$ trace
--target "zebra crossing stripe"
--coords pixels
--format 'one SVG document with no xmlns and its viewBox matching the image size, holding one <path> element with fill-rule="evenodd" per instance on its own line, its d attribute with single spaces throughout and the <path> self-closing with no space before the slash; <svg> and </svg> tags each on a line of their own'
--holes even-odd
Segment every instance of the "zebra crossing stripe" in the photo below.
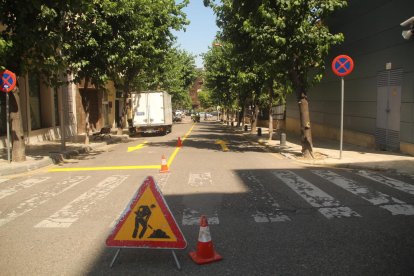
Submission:
<svg viewBox="0 0 414 276">
<path fill-rule="evenodd" d="M 269 192 L 267 192 L 262 182 L 254 175 L 249 172 L 245 172 L 241 176 L 249 181 L 250 185 L 250 192 L 256 204 L 255 205 L 256 213 L 252 215 L 254 220 L 258 223 L 277 222 L 290 221 L 290 218 L 286 215 L 282 213 L 280 206 Z"/>
<path fill-rule="evenodd" d="M 32 178 L 25 180 L 10 187 L 5 189 L 0 190 L 0 199 L 2 199 L 6 197 L 14 194 L 21 190 L 28 188 L 35 185 L 36 184 L 43 182 L 49 179 L 51 177 L 41 177 L 39 178 Z"/>
<path fill-rule="evenodd" d="M 93 188 L 84 193 L 64 207 L 46 219 L 34 226 L 37 228 L 67 228 L 71 226 L 75 222 L 83 215 L 90 211 L 91 208 L 100 200 L 104 198 L 115 188 L 128 178 L 128 175 L 114 175 L 107 178 L 99 183 Z"/>
<path fill-rule="evenodd" d="M 364 177 L 386 185 L 392 188 L 394 188 L 407 193 L 414 195 L 414 186 L 404 182 L 391 178 L 385 176 L 380 174 L 375 174 L 375 173 L 363 170 L 361 170 L 357 172 L 357 174 Z"/>
<path fill-rule="evenodd" d="M 89 176 L 75 176 L 64 180 L 58 183 L 46 191 L 38 193 L 32 196 L 32 197 L 21 203 L 14 209 L 9 211 L 10 212 L 0 214 L 0 226 L 2 226 L 25 214 L 29 212 L 50 200 L 52 198 L 61 194 L 91 177 Z"/>
<path fill-rule="evenodd" d="M 182 225 L 200 225 L 200 220 L 201 214 L 197 211 L 189 208 L 185 208 L 183 212 Z M 215 210 L 213 214 L 208 216 L 208 224 L 211 225 L 215 225 L 219 224 L 219 219 L 217 214 L 217 210 Z"/>
<path fill-rule="evenodd" d="M 414 215 L 414 206 L 408 204 L 400 200 L 383 193 L 370 189 L 364 185 L 360 184 L 353 180 L 345 178 L 333 172 L 325 170 L 312 170 L 313 173 L 352 193 L 375 205 L 387 210 L 394 215 Z"/>
<path fill-rule="evenodd" d="M 328 219 L 346 217 L 359 217 L 360 215 L 348 207 L 344 206 L 338 201 L 334 198 L 317 187 L 296 174 L 290 171 L 278 171 L 272 173 L 286 184 L 290 188 L 300 196 L 312 206 L 319 209 L 317 210 Z"/>
</svg>

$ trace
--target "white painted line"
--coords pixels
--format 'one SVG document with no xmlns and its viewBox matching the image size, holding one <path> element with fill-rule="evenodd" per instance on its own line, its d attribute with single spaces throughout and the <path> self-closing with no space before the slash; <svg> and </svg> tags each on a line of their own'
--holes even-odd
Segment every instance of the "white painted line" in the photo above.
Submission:
<svg viewBox="0 0 414 276">
<path fill-rule="evenodd" d="M 171 174 L 167 173 L 158 173 L 154 178 L 157 184 L 161 191 L 163 191 L 166 185 Z"/>
<path fill-rule="evenodd" d="M 362 170 L 361 170 L 357 172 L 357 174 L 380 183 L 407 193 L 414 195 L 414 185 L 409 184 L 392 178 L 387 177 L 383 175 L 368 171 Z"/>
<path fill-rule="evenodd" d="M 182 225 L 200 225 L 200 218 L 201 216 L 199 212 L 198 211 L 187 208 L 183 211 Z M 208 224 L 211 225 L 215 225 L 219 224 L 219 219 L 217 213 L 217 211 L 215 211 L 214 214 L 207 216 Z"/>
<path fill-rule="evenodd" d="M 414 215 L 414 206 L 408 204 L 395 198 L 377 191 L 375 191 L 353 180 L 345 178 L 333 172 L 324 170 L 312 170 L 313 173 L 354 194 L 373 204 L 389 211 L 394 215 Z"/>
<path fill-rule="evenodd" d="M 328 219 L 346 217 L 359 217 L 360 215 L 348 207 L 344 206 L 337 200 L 314 185 L 307 181 L 301 177 L 290 171 L 278 171 L 272 173 L 281 180 L 294 191 L 299 195 L 312 206 L 319 209 L 317 210 Z"/>
<path fill-rule="evenodd" d="M 6 197 L 16 193 L 21 190 L 28 188 L 36 184 L 40 183 L 49 179 L 51 177 L 41 177 L 39 178 L 32 178 L 28 179 L 16 184 L 11 187 L 4 189 L 0 190 L 0 199 L 2 199 Z"/>
<path fill-rule="evenodd" d="M 38 193 L 34 195 L 29 199 L 21 203 L 14 209 L 4 213 L 1 213 L 0 218 L 0 227 L 27 213 L 45 203 L 52 198 L 61 194 L 70 189 L 89 178 L 89 176 L 74 176 L 76 177 L 71 177 L 62 181 L 56 184 L 52 187 L 46 191 Z"/>
<path fill-rule="evenodd" d="M 189 178 L 188 184 L 193 187 L 198 187 L 211 186 L 212 184 L 212 179 L 211 174 L 210 172 L 206 172 L 204 173 L 190 173 Z"/>
<path fill-rule="evenodd" d="M 254 220 L 258 223 L 279 222 L 290 221 L 289 217 L 283 213 L 279 205 L 270 193 L 266 191 L 266 190 L 262 182 L 255 176 L 250 172 L 242 172 L 241 177 L 247 180 L 249 185 L 249 193 L 255 202 L 255 212 L 252 216 Z"/>
<path fill-rule="evenodd" d="M 99 183 L 95 187 L 84 193 L 64 207 L 46 219 L 34 226 L 37 228 L 67 228 L 71 226 L 75 222 L 83 215 L 87 213 L 96 205 L 98 201 L 104 198 L 115 188 L 128 178 L 128 175 L 115 175 L 107 178 Z"/>
</svg>

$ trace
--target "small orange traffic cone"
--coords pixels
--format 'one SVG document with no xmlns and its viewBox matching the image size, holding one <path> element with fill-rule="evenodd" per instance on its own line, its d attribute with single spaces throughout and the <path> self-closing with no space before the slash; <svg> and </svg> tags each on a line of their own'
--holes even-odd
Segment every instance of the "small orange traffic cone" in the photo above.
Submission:
<svg viewBox="0 0 414 276">
<path fill-rule="evenodd" d="M 200 228 L 197 246 L 197 251 L 189 253 L 190 257 L 192 258 L 194 262 L 200 265 L 222 260 L 223 259 L 214 249 L 208 225 L 207 218 L 203 215 L 200 220 Z"/>
<path fill-rule="evenodd" d="M 182 143 L 180 137 L 178 137 L 177 147 L 182 147 Z"/>
<path fill-rule="evenodd" d="M 162 155 L 161 167 L 160 172 L 162 173 L 169 172 L 168 165 L 167 166 L 167 161 L 164 155 Z"/>
</svg>

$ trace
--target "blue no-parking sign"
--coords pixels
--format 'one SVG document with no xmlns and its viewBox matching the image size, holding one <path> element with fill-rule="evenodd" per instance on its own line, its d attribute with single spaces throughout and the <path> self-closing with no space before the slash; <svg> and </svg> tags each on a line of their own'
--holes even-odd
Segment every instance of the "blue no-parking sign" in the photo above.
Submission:
<svg viewBox="0 0 414 276">
<path fill-rule="evenodd" d="M 354 67 L 354 63 L 352 59 L 352 58 L 346 55 L 340 55 L 336 57 L 335 57 L 333 61 L 332 62 L 332 69 L 334 73 L 338 76 L 342 77 L 347 75 L 351 73 L 353 71 Z"/>
<path fill-rule="evenodd" d="M 4 92 L 9 92 L 13 90 L 16 85 L 16 77 L 14 73 L 8 70 L 6 70 L 0 73 L 0 89 Z"/>
</svg>

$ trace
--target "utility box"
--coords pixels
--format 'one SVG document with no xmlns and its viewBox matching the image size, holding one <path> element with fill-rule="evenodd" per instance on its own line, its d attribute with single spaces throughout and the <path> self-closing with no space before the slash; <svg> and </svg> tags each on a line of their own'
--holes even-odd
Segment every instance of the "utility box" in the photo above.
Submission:
<svg viewBox="0 0 414 276">
<path fill-rule="evenodd" d="M 155 133 L 164 135 L 172 131 L 172 114 L 171 95 L 164 91 L 144 91 L 142 92 L 135 92 L 131 93 L 131 99 L 132 121 L 134 127 L 137 133 Z"/>
</svg>

